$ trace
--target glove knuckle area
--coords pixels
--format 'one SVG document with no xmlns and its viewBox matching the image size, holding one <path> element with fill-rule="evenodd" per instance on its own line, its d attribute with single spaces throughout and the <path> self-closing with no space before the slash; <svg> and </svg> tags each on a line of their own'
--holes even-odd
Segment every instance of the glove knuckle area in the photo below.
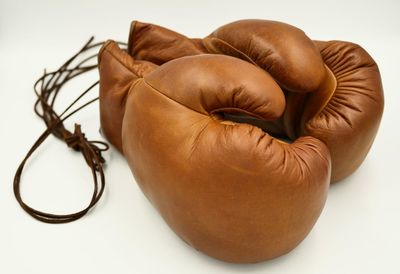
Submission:
<svg viewBox="0 0 400 274">
<path fill-rule="evenodd" d="M 337 82 L 336 87 L 328 101 L 321 103 L 320 111 L 310 118 L 302 130 L 302 134 L 309 134 L 325 142 L 331 151 L 333 168 L 332 175 L 332 181 L 337 181 L 351 174 L 364 160 L 373 142 L 379 126 L 383 111 L 384 105 L 383 91 L 379 71 L 374 61 L 363 48 L 353 43 L 338 41 L 323 42 L 317 41 L 316 43 L 326 64 L 333 73 Z"/>
<path fill-rule="evenodd" d="M 200 55 L 180 58 L 169 62 L 165 64 L 152 74 L 145 77 L 145 82 L 162 94 L 177 102 L 193 110 L 207 115 L 211 115 L 220 111 L 235 112 L 244 112 L 253 116 L 268 120 L 274 119 L 278 117 L 283 113 L 285 106 L 285 100 L 282 90 L 270 76 L 258 68 L 248 63 L 238 59 L 227 56 L 217 55 Z"/>
<path fill-rule="evenodd" d="M 363 109 L 379 112 L 383 110 L 383 92 L 379 70 L 375 62 L 369 54 L 364 49 L 357 45 L 352 43 L 339 41 L 332 41 L 328 42 L 316 42 L 321 51 L 321 54 L 326 64 L 333 73 L 337 82 L 337 86 L 331 101 L 333 108 L 335 104 L 359 112 L 363 112 Z"/>
<path fill-rule="evenodd" d="M 284 23 L 266 20 L 242 20 L 222 26 L 210 35 L 211 38 L 217 38 L 241 52 L 258 65 L 270 73 L 278 82 L 283 88 L 296 92 L 310 92 L 316 90 L 320 85 L 324 77 L 324 66 L 320 55 L 317 49 L 309 38 L 300 29 Z M 227 47 L 217 40 L 214 40 L 215 47 L 223 50 Z"/>
</svg>

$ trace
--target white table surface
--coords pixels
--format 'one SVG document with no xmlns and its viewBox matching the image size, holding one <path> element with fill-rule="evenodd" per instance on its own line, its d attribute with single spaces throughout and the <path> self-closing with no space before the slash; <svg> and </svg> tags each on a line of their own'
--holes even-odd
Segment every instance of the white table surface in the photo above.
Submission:
<svg viewBox="0 0 400 274">
<path fill-rule="evenodd" d="M 85 273 L 285 273 L 400 273 L 400 156 L 400 85 L 400 4 L 399 0 L 387 1 L 251 1 L 213 0 L 185 1 L 31 1 L 0 0 L 0 216 L 0 273 L 8 274 Z M 13 176 L 19 162 L 44 128 L 42 121 L 34 115 L 32 108 L 35 97 L 32 90 L 33 83 L 41 74 L 44 68 L 55 69 L 75 52 L 93 34 L 100 40 L 109 39 L 126 40 L 130 23 L 133 19 L 160 24 L 193 37 L 203 37 L 220 25 L 242 18 L 260 18 L 284 21 L 300 27 L 312 38 L 321 40 L 338 39 L 359 43 L 374 57 L 380 67 L 385 93 L 385 112 L 377 138 L 363 165 L 350 177 L 331 187 L 325 208 L 316 225 L 300 246 L 287 255 L 271 261 L 250 265 L 238 265 L 221 262 L 201 254 L 181 241 L 168 227 L 139 190 L 123 157 L 114 150 L 106 153 L 108 164 L 106 170 L 107 184 L 105 193 L 95 210 L 80 220 L 66 225 L 51 225 L 38 222 L 21 210 L 13 195 L 12 186 Z M 92 189 L 90 174 L 79 154 L 71 152 L 66 145 L 51 137 L 39 150 L 28 164 L 22 179 L 22 194 L 26 201 L 36 208 L 53 212 L 64 213 L 80 209 L 88 202 Z M 91 139 L 100 138 L 97 104 L 67 122 L 69 129 L 75 120 L 81 122 L 84 130 Z M 96 72 L 88 78 L 77 80 L 57 104 L 58 110 L 70 100 L 75 91 L 79 91 L 97 77 Z"/>
</svg>

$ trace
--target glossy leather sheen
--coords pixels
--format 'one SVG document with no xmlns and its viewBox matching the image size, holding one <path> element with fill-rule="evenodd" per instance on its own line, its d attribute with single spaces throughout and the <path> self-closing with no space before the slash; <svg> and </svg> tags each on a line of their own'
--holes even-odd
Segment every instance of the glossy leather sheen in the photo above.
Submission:
<svg viewBox="0 0 400 274">
<path fill-rule="evenodd" d="M 99 54 L 100 90 L 100 106 L 102 129 L 105 135 L 125 156 L 140 188 L 172 229 L 185 241 L 197 249 L 213 257 L 230 262 L 258 262 L 285 254 L 298 245 L 310 231 L 319 216 L 325 202 L 329 185 L 331 163 L 329 150 L 323 142 L 311 136 L 303 136 L 296 139 L 291 144 L 282 142 L 253 125 L 225 120 L 221 113 L 245 115 L 261 121 L 273 121 L 281 117 L 285 110 L 285 98 L 284 93 L 273 77 L 260 68 L 240 59 L 224 55 L 201 53 L 200 46 L 189 43 L 188 47 L 199 55 L 176 58 L 169 62 L 160 61 L 160 54 L 153 59 L 147 54 L 158 48 L 154 45 L 141 44 L 146 49 L 139 54 L 147 61 L 138 60 L 119 48 L 112 40 L 103 46 Z M 185 46 L 171 39 L 170 43 L 172 52 L 177 47 L 188 56 Z M 169 40 L 169 33 L 160 31 L 157 35 Z M 159 66 L 149 62 L 164 63 Z M 305 90 L 309 85 L 299 85 Z M 165 59 L 169 51 L 163 52 Z M 131 53 L 133 45 L 129 44 Z M 297 87 L 294 81 L 292 88 Z"/>
<path fill-rule="evenodd" d="M 383 91 L 378 67 L 370 55 L 358 45 L 349 42 L 337 41 L 311 41 L 302 30 L 284 23 L 265 20 L 242 20 L 222 26 L 203 39 L 190 39 L 173 31 L 151 24 L 132 22 L 128 52 L 138 60 L 146 60 L 160 64 L 184 56 L 209 53 L 230 55 L 247 61 L 263 69 L 271 75 L 285 92 L 286 106 L 284 113 L 274 121 L 260 121 L 251 117 L 232 115 L 227 115 L 231 120 L 255 124 L 271 134 L 281 135 L 294 140 L 300 136 L 311 135 L 324 142 L 330 150 L 332 159 L 332 182 L 343 179 L 355 171 L 364 160 L 373 142 L 379 126 L 384 106 Z"/>
</svg>

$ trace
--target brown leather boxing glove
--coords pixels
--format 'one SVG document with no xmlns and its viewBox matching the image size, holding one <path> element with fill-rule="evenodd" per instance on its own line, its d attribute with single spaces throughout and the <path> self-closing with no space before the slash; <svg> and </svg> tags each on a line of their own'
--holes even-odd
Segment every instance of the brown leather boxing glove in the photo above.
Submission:
<svg viewBox="0 0 400 274">
<path fill-rule="evenodd" d="M 327 147 L 319 140 L 310 136 L 301 137 L 290 144 L 279 141 L 253 125 L 237 123 L 223 119 L 220 112 L 241 113 L 264 120 L 273 120 L 282 115 L 285 107 L 284 93 L 271 76 L 259 68 L 240 59 L 222 55 L 205 55 L 180 58 L 159 66 L 134 59 L 110 40 L 99 53 L 101 116 L 102 129 L 108 139 L 123 152 L 140 187 L 172 229 L 183 239 L 198 250 L 219 259 L 232 262 L 256 262 L 272 258 L 287 253 L 300 243 L 313 227 L 325 203 L 330 177 L 330 156 Z"/>
<path fill-rule="evenodd" d="M 285 23 L 263 20 L 242 20 L 222 26 L 204 39 L 191 39 L 170 30 L 154 25 L 136 22 L 132 24 L 129 42 L 129 51 L 135 58 L 152 61 L 158 64 L 183 56 L 210 53 L 226 54 L 240 58 L 259 66 L 269 73 L 284 90 L 286 99 L 286 108 L 284 113 L 278 120 L 270 122 L 260 121 L 251 117 L 243 117 L 231 116 L 231 119 L 258 125 L 268 132 L 289 137 L 293 139 L 303 135 L 311 135 L 323 141 L 329 148 L 332 158 L 332 182 L 342 179 L 354 172 L 364 160 L 372 144 L 378 129 L 383 111 L 384 103 L 382 86 L 378 67 L 369 54 L 359 46 L 353 43 L 338 41 L 312 41 L 300 30 Z"/>
</svg>

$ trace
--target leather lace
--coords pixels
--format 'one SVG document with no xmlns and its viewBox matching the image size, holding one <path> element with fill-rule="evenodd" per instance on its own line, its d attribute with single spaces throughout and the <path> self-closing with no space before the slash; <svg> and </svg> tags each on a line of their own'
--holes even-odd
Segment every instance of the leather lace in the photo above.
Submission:
<svg viewBox="0 0 400 274">
<path fill-rule="evenodd" d="M 87 43 L 73 56 L 68 60 L 58 69 L 52 72 L 46 72 L 35 82 L 34 89 L 37 99 L 34 105 L 34 111 L 44 122 L 46 126 L 46 130 L 41 134 L 32 146 L 20 164 L 15 174 L 13 188 L 16 199 L 22 208 L 31 216 L 40 221 L 48 223 L 67 223 L 78 219 L 85 215 L 99 200 L 104 192 L 105 184 L 104 168 L 105 160 L 101 153 L 109 149 L 109 145 L 102 141 L 94 141 L 88 140 L 81 129 L 81 125 L 76 124 L 73 133 L 64 127 L 64 121 L 82 109 L 91 104 L 99 99 L 99 97 L 92 99 L 71 111 L 78 101 L 99 84 L 99 80 L 95 82 L 84 91 L 59 115 L 54 109 L 54 104 L 59 93 L 65 84 L 76 77 L 97 68 L 97 64 L 91 64 L 98 54 L 93 54 L 85 58 L 74 66 L 73 64 L 78 58 L 89 51 L 102 46 L 105 42 L 93 43 L 94 37 L 91 37 Z M 66 143 L 68 147 L 82 154 L 91 171 L 94 185 L 93 192 L 90 202 L 85 208 L 77 212 L 69 214 L 55 214 L 43 212 L 35 209 L 26 204 L 21 196 L 20 189 L 21 176 L 25 165 L 27 161 L 38 148 L 51 134 Z M 119 42 L 120 46 L 127 44 Z"/>
</svg>

